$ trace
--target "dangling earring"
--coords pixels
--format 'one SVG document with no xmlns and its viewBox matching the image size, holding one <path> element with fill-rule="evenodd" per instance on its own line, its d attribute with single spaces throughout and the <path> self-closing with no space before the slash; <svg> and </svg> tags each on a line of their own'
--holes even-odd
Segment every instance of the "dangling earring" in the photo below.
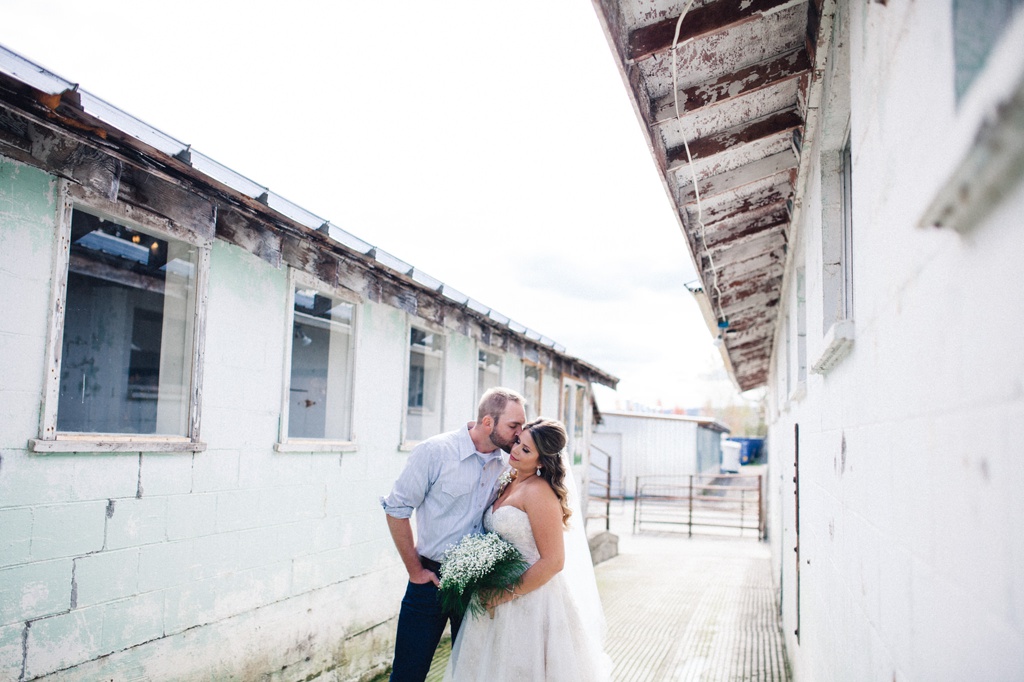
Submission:
<svg viewBox="0 0 1024 682">
<path fill-rule="evenodd" d="M 538 477 L 541 476 L 542 471 L 542 467 L 538 467 L 536 471 L 536 474 Z"/>
</svg>

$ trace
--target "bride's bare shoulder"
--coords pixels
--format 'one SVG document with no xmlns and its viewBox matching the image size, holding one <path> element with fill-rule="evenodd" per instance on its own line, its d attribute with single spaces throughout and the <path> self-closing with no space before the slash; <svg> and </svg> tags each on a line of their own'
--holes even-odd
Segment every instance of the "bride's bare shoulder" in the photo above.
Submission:
<svg viewBox="0 0 1024 682">
<path fill-rule="evenodd" d="M 536 480 L 523 491 L 523 495 L 526 503 L 536 506 L 542 509 L 553 507 L 555 509 L 560 510 L 560 506 L 557 495 L 554 490 L 546 481 L 540 480 Z"/>
</svg>

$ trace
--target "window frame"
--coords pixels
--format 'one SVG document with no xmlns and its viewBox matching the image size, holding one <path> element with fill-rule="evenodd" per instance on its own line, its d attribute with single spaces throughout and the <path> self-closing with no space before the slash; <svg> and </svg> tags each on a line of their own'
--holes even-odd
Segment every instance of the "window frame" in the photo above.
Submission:
<svg viewBox="0 0 1024 682">
<path fill-rule="evenodd" d="M 58 184 L 58 204 L 51 276 L 50 311 L 47 336 L 46 365 L 38 437 L 29 440 L 29 449 L 36 453 L 95 452 L 198 452 L 207 449 L 200 436 L 203 360 L 205 345 L 209 271 L 213 239 L 204 237 L 183 226 L 122 202 L 111 202 L 70 181 L 62 179 Z M 75 209 L 165 239 L 172 239 L 193 245 L 197 249 L 187 433 L 182 436 L 93 432 L 62 432 L 57 429 L 62 353 L 70 256 L 72 216 Z"/>
<path fill-rule="evenodd" d="M 796 269 L 795 292 L 796 302 L 796 379 L 794 391 L 790 395 L 790 400 L 799 400 L 805 397 L 808 371 L 807 339 L 806 270 L 803 266 Z"/>
<path fill-rule="evenodd" d="M 840 147 L 822 160 L 822 191 L 831 193 L 835 202 L 824 202 L 822 221 L 822 308 L 823 330 L 822 347 L 810 369 L 815 373 L 825 376 L 851 352 L 854 341 L 854 315 L 853 226 L 854 218 L 852 186 L 853 182 L 852 151 L 849 122 Z M 833 175 L 831 187 L 826 187 L 826 175 Z"/>
<path fill-rule="evenodd" d="M 527 402 L 527 417 L 528 421 L 538 418 L 541 414 L 541 402 L 543 398 L 543 390 L 545 367 L 541 363 L 532 361 L 527 359 L 522 359 L 522 376 L 523 390 L 522 394 Z M 537 381 L 536 402 L 532 403 L 526 389 L 526 374 L 529 367 L 535 368 L 538 374 Z M 529 408 L 532 408 L 533 413 L 531 416 Z"/>
<path fill-rule="evenodd" d="M 810 366 L 810 372 L 825 376 L 851 352 L 854 341 L 853 219 L 854 215 L 852 187 L 853 183 L 851 103 L 849 8 L 840 5 L 835 13 L 825 77 L 824 96 L 820 107 L 823 113 L 823 132 L 818 160 L 819 164 L 821 201 L 821 298 L 822 324 L 820 346 L 815 342 L 815 359 Z"/>
<path fill-rule="evenodd" d="M 359 350 L 358 331 L 362 300 L 355 292 L 326 283 L 315 276 L 290 266 L 286 301 L 287 317 L 285 327 L 284 367 L 283 372 L 281 406 L 278 441 L 274 447 L 277 452 L 348 452 L 357 450 L 354 413 L 357 364 L 356 360 Z M 348 440 L 324 438 L 302 438 L 289 436 L 288 432 L 290 409 L 290 399 L 293 341 L 295 313 L 295 292 L 296 288 L 313 289 L 322 294 L 353 305 L 352 326 L 349 343 L 348 384 L 347 389 L 348 399 L 352 406 L 349 412 Z"/>
<path fill-rule="evenodd" d="M 839 155 L 840 185 L 840 200 L 841 212 L 840 216 L 841 238 L 841 280 L 842 294 L 840 302 L 840 320 L 854 320 L 854 301 L 853 270 L 854 264 L 853 241 L 853 175 L 852 152 L 850 133 L 848 132 Z"/>
<path fill-rule="evenodd" d="M 477 344 L 477 367 L 476 367 L 474 391 L 476 395 L 476 402 L 478 404 L 484 392 L 490 388 L 504 386 L 505 368 L 505 355 L 503 351 L 481 344 Z M 498 361 L 498 378 L 497 382 L 494 386 L 485 388 L 481 390 L 480 382 L 482 367 L 480 358 L 481 354 L 485 354 L 495 356 Z"/>
<path fill-rule="evenodd" d="M 964 234 L 982 223 L 1021 179 L 1024 154 L 1024 134 L 1020 125 L 1020 112 L 1024 106 L 1024 65 L 1019 47 L 1024 39 L 1024 9 L 1011 10 L 1010 20 L 1000 27 L 998 35 L 993 36 L 980 67 L 974 71 L 962 92 L 956 93 L 954 114 L 945 137 L 952 145 L 945 155 L 949 165 L 940 171 L 933 198 L 917 223 L 920 228 L 948 228 Z M 956 90 L 957 69 L 962 63 L 956 47 L 961 38 L 955 16 L 951 12 L 950 59 L 954 67 L 949 79 Z"/>
<path fill-rule="evenodd" d="M 403 350 L 405 356 L 404 363 L 404 379 L 402 387 L 401 410 L 401 429 L 399 451 L 410 451 L 424 439 L 411 440 L 408 436 L 408 415 L 409 411 L 408 398 L 409 383 L 411 376 L 411 335 L 414 328 L 438 335 L 443 339 L 443 345 L 439 378 L 441 384 L 439 388 L 439 424 L 442 431 L 445 427 L 445 395 L 447 380 L 449 345 L 448 335 L 444 329 L 421 318 L 414 318 L 408 315 L 405 330 Z"/>
<path fill-rule="evenodd" d="M 566 448 L 567 455 L 570 459 L 570 466 L 574 467 L 588 463 L 589 433 L 592 429 L 591 416 L 588 409 L 590 405 L 590 386 L 586 381 L 570 374 L 562 374 L 560 385 L 559 408 L 559 415 L 566 429 L 568 438 Z M 582 390 L 583 403 L 579 403 L 579 399 Z M 583 423 L 578 423 L 581 418 Z"/>
</svg>

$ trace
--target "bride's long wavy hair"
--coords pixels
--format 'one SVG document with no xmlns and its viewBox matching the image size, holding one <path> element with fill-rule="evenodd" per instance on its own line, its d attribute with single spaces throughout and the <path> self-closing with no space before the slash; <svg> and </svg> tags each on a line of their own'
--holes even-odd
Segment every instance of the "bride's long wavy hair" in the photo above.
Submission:
<svg viewBox="0 0 1024 682">
<path fill-rule="evenodd" d="M 562 521 L 564 526 L 568 526 L 568 521 L 572 513 L 568 503 L 568 491 L 564 483 L 566 475 L 571 475 L 565 468 L 561 454 L 567 443 L 567 435 L 564 425 L 559 421 L 543 418 L 539 418 L 524 425 L 523 431 L 529 431 L 536 447 L 538 454 L 538 465 L 541 469 L 540 477 L 547 481 L 558 497 L 562 511 Z"/>
</svg>

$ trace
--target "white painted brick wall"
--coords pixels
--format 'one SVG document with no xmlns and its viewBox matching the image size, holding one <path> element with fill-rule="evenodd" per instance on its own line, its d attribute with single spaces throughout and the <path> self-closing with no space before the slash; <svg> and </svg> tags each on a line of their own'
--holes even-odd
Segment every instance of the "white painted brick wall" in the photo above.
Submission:
<svg viewBox="0 0 1024 682">
<path fill-rule="evenodd" d="M 0 626 L 0 679 L 11 680 L 16 680 L 21 676 L 24 645 L 23 644 L 23 637 L 25 633 L 24 623 L 17 623 L 13 625 Z"/>
<path fill-rule="evenodd" d="M 106 549 L 116 549 L 163 542 L 167 540 L 167 498 L 160 496 L 123 499 L 114 501 L 110 509 L 111 513 L 107 522 Z"/>
<path fill-rule="evenodd" d="M 193 454 L 30 454 L 25 446 L 38 432 L 54 229 L 54 180 L 33 169 L 0 159 L 0 287 L 6 293 L 0 303 L 0 427 L 0 680 L 60 672 L 63 680 L 257 677 L 286 667 L 298 680 L 336 665 L 336 675 L 356 675 L 389 662 L 396 616 L 406 580 L 378 502 L 404 466 L 408 453 L 399 451 L 408 347 L 406 312 L 366 301 L 358 309 L 354 420 L 356 451 L 341 453 L 276 452 L 287 333 L 288 273 L 220 241 L 212 248 L 201 429 L 207 450 Z M 445 425 L 453 428 L 475 417 L 476 344 L 450 330 L 445 382 Z M 557 416 L 558 379 L 545 375 L 544 401 L 548 415 Z M 521 369 L 510 367 L 508 375 L 521 378 Z"/>
<path fill-rule="evenodd" d="M 72 564 L 71 558 L 28 563 L 0 570 L 0 621 L 6 625 L 19 622 L 23 624 L 30 619 L 48 616 L 68 610 L 71 602 Z"/>
<path fill-rule="evenodd" d="M 73 600 L 76 608 L 84 608 L 122 599 L 127 595 L 136 594 L 139 590 L 139 568 L 140 548 L 130 548 L 118 550 L 99 552 L 74 559 L 73 570 Z"/>
<path fill-rule="evenodd" d="M 983 222 L 964 234 L 917 227 L 924 210 L 974 137 L 972 128 L 959 124 L 974 105 L 952 102 L 949 7 L 890 1 L 851 7 L 856 338 L 852 352 L 825 377 L 809 374 L 806 399 L 790 402 L 781 397 L 783 362 L 778 348 L 769 389 L 774 415 L 769 434 L 772 544 L 783 596 L 784 630 L 796 680 L 1017 680 L 1024 677 L 1024 540 L 1018 521 L 1024 517 L 1024 467 L 1020 455 L 1024 432 L 1024 292 L 1017 274 L 1024 259 L 1024 187 L 1018 184 Z M 813 167 L 795 240 L 803 244 L 807 275 L 808 353 L 812 362 L 821 340 L 820 187 Z M 793 423 L 800 424 L 800 636 L 797 642 L 793 443 Z"/>
<path fill-rule="evenodd" d="M 31 559 L 31 547 L 33 523 L 33 514 L 31 508 L 22 507 L 10 509 L 0 510 L 0 526 L 3 530 L 0 548 L 0 568 L 24 563 Z"/>
</svg>

